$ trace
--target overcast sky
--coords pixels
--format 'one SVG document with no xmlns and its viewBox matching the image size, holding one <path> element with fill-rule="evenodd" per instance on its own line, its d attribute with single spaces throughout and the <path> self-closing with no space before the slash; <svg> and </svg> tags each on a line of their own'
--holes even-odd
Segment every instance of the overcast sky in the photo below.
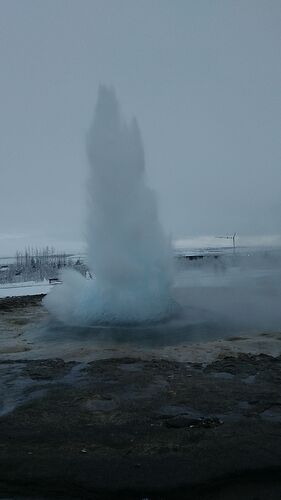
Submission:
<svg viewBox="0 0 281 500">
<path fill-rule="evenodd" d="M 198 235 L 214 235 L 236 231 L 240 234 L 281 234 L 281 166 L 280 162 L 281 88 L 281 0 L 0 0 L 0 237 L 25 235 L 33 239 L 83 241 L 87 164 L 85 150 L 85 135 L 92 119 L 99 83 L 113 84 L 127 118 L 136 115 L 143 135 L 148 180 L 158 194 L 161 217 L 166 230 L 176 238 Z"/>
</svg>

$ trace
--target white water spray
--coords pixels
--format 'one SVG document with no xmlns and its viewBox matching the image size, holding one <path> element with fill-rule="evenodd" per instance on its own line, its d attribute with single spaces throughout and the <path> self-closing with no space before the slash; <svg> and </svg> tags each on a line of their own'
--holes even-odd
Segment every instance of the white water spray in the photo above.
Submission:
<svg viewBox="0 0 281 500">
<path fill-rule="evenodd" d="M 45 303 L 52 314 L 65 323 L 93 325 L 99 323 L 107 323 L 114 324 L 161 320 L 170 315 L 172 304 L 170 292 L 171 278 L 171 248 L 159 222 L 155 194 L 146 184 L 144 154 L 139 128 L 135 118 L 129 125 L 124 121 L 113 89 L 100 86 L 94 121 L 87 137 L 87 149 L 90 166 L 88 221 L 87 227 L 88 263 L 95 279 L 87 280 L 77 272 L 68 270 L 63 273 L 63 285 L 55 287 L 47 297 Z"/>
</svg>

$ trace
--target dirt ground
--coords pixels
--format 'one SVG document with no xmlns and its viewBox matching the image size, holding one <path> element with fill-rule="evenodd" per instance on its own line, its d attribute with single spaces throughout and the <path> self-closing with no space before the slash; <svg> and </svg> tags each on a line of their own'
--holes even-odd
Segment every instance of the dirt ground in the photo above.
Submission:
<svg viewBox="0 0 281 500">
<path fill-rule="evenodd" d="M 281 356 L 240 354 L 233 356 L 224 356 L 209 364 L 182 362 L 158 358 L 144 359 L 133 357 L 104 359 L 87 362 L 65 361 L 61 359 L 27 360 L 4 360 L 0 363 L 1 379 L 4 384 L 0 432 L 0 498 L 45 499 L 55 498 L 108 499 L 112 498 L 135 499 L 173 499 L 178 498 L 218 500 L 223 499 L 276 500 L 281 498 Z"/>
</svg>

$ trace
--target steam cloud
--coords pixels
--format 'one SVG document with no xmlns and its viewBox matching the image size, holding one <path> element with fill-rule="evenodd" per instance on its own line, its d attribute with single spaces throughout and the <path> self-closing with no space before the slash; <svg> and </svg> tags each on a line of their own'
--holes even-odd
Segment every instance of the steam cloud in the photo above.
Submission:
<svg viewBox="0 0 281 500">
<path fill-rule="evenodd" d="M 170 294 L 171 278 L 171 251 L 170 244 L 163 231 L 158 218 L 156 198 L 152 190 L 146 185 L 144 152 L 139 129 L 136 119 L 127 124 L 121 114 L 114 90 L 104 86 L 100 86 L 94 120 L 87 138 L 87 151 L 90 165 L 88 214 L 87 229 L 88 263 L 95 279 L 86 279 L 77 272 L 68 270 L 63 273 L 63 284 L 54 288 L 45 300 L 45 304 L 53 315 L 66 324 L 124 323 L 161 320 L 169 315 L 172 303 Z"/>
</svg>

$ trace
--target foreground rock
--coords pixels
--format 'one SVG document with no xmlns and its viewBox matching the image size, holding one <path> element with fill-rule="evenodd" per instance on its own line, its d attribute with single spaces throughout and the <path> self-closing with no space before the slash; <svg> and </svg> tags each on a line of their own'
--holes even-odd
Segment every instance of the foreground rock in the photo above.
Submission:
<svg viewBox="0 0 281 500">
<path fill-rule="evenodd" d="M 241 354 L 236 357 L 224 357 L 208 365 L 184 363 L 160 359 L 143 360 L 139 358 L 107 359 L 88 363 L 66 362 L 60 359 L 1 362 L 2 398 L 0 436 L 0 498 L 119 498 L 258 499 L 281 499 L 281 357 L 260 356 Z"/>
</svg>

